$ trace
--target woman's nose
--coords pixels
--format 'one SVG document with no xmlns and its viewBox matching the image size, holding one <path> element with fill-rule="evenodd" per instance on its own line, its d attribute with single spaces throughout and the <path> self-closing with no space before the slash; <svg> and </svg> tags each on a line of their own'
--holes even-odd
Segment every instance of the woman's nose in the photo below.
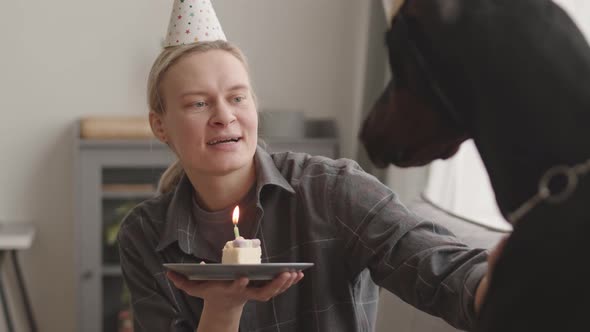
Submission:
<svg viewBox="0 0 590 332">
<path fill-rule="evenodd" d="M 231 107 L 224 102 L 219 102 L 216 106 L 213 114 L 211 119 L 211 123 L 216 126 L 223 126 L 223 127 L 227 126 L 236 120 L 236 117 Z"/>
</svg>

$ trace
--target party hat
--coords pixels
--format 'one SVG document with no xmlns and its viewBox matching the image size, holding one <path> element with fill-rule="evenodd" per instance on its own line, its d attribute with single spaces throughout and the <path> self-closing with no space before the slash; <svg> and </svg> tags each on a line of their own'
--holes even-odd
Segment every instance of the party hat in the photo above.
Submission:
<svg viewBox="0 0 590 332">
<path fill-rule="evenodd" d="M 163 47 L 168 47 L 206 41 L 227 40 L 212 5 L 211 0 L 174 0 L 168 31 Z"/>
</svg>

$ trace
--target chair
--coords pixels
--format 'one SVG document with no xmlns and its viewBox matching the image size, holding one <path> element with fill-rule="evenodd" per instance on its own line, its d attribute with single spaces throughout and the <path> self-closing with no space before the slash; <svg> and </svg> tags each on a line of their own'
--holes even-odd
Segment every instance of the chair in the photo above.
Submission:
<svg viewBox="0 0 590 332">
<path fill-rule="evenodd" d="M 15 331 L 13 318 L 8 300 L 6 296 L 6 285 L 1 272 L 4 272 L 9 259 L 11 259 L 14 272 L 16 276 L 18 287 L 24 306 L 26 316 L 29 325 L 30 331 L 36 332 L 37 328 L 29 298 L 18 259 L 18 251 L 30 248 L 31 247 L 35 232 L 33 225 L 18 223 L 0 223 L 0 301 L 2 305 L 3 312 L 5 319 L 7 331 L 11 332 Z"/>
</svg>

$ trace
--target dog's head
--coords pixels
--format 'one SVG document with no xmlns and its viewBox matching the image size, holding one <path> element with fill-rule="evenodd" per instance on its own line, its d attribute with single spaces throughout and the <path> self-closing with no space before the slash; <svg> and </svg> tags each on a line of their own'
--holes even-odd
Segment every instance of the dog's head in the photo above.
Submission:
<svg viewBox="0 0 590 332">
<path fill-rule="evenodd" d="M 366 119 L 361 129 L 360 138 L 366 148 L 370 158 L 377 166 L 384 167 L 390 164 L 405 167 L 425 165 L 438 158 L 448 158 L 456 153 L 461 143 L 468 138 L 460 117 L 438 87 L 429 72 L 425 60 L 408 33 L 408 27 L 403 15 L 399 13 L 394 19 L 386 37 L 392 74 L 392 79 Z"/>
</svg>

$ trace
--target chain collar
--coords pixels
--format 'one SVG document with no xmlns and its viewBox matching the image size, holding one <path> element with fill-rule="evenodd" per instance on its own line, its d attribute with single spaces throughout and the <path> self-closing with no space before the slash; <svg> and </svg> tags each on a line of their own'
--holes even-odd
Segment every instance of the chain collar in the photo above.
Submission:
<svg viewBox="0 0 590 332">
<path fill-rule="evenodd" d="M 509 213 L 507 219 L 513 226 L 525 215 L 542 202 L 547 202 L 551 204 L 555 204 L 560 203 L 566 200 L 573 194 L 577 187 L 580 177 L 590 172 L 590 158 L 584 162 L 573 166 L 561 165 L 555 166 L 545 172 L 539 182 L 537 193 L 529 199 L 512 213 Z M 551 192 L 549 185 L 552 181 L 559 177 L 564 177 L 567 182 L 565 188 L 559 192 Z"/>
</svg>

